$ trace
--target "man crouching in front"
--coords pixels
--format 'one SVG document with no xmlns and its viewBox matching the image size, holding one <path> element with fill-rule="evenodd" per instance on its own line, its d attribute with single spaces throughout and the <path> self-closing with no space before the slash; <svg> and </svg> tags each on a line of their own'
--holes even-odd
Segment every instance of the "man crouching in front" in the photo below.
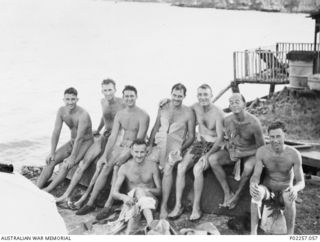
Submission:
<svg viewBox="0 0 320 242">
<path fill-rule="evenodd" d="M 302 161 L 300 153 L 294 148 L 284 144 L 285 136 L 285 124 L 279 121 L 274 121 L 268 128 L 268 132 L 270 140 L 270 144 L 262 146 L 257 150 L 256 157 L 256 163 L 253 175 L 250 181 L 250 193 L 252 197 L 251 208 L 251 234 L 257 235 L 257 230 L 261 204 L 262 200 L 270 200 L 270 198 L 277 199 L 277 203 L 281 203 L 284 208 L 284 214 L 287 230 L 287 234 L 293 234 L 294 230 L 296 211 L 295 201 L 297 197 L 297 193 L 304 188 L 305 184 L 302 168 Z M 259 185 L 263 168 L 265 168 L 265 176 L 261 184 Z M 295 185 L 293 185 L 293 181 L 295 178 Z"/>
<path fill-rule="evenodd" d="M 123 201 L 123 203 L 130 206 L 137 204 L 142 212 L 149 226 L 153 220 L 152 210 L 156 208 L 157 202 L 157 198 L 161 193 L 160 173 L 157 164 L 153 162 L 149 162 L 145 159 L 147 152 L 146 150 L 147 146 L 144 140 L 138 139 L 132 143 L 131 150 L 132 158 L 126 163 L 120 167 L 114 189 L 113 198 Z M 128 221 L 128 224 L 126 234 L 129 234 L 133 229 L 137 221 L 133 218 Z M 126 194 L 119 192 L 121 186 L 126 179 L 126 181 L 130 192 Z"/>
</svg>

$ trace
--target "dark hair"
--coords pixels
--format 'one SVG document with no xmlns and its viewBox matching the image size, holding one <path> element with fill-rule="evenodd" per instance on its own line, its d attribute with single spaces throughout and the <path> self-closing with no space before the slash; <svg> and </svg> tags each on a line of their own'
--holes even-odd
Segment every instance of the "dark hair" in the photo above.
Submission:
<svg viewBox="0 0 320 242">
<path fill-rule="evenodd" d="M 269 134 L 270 129 L 271 130 L 279 129 L 282 129 L 285 133 L 286 131 L 285 123 L 279 120 L 275 120 L 277 121 L 274 121 L 269 125 L 267 130 Z"/>
<path fill-rule="evenodd" d="M 212 93 L 212 88 L 207 84 L 203 84 L 199 86 L 198 89 L 200 88 L 201 89 L 209 89 Z"/>
<path fill-rule="evenodd" d="M 78 93 L 76 89 L 72 87 L 69 87 L 71 88 L 67 88 L 64 92 L 64 96 L 66 94 L 72 94 L 76 96 L 78 95 Z"/>
<path fill-rule="evenodd" d="M 178 83 L 174 85 L 171 90 L 171 94 L 174 90 L 183 90 L 184 96 L 186 96 L 187 89 L 186 88 L 183 84 L 179 83 Z"/>
<path fill-rule="evenodd" d="M 147 146 L 147 144 L 145 140 L 143 139 L 136 139 L 136 141 L 135 139 L 131 145 L 131 149 L 134 145 L 143 145 Z"/>
<path fill-rule="evenodd" d="M 243 102 L 246 104 L 246 100 L 243 95 L 239 92 L 235 92 L 232 94 L 239 94 Z"/>
<path fill-rule="evenodd" d="M 106 85 L 111 84 L 115 87 L 113 88 L 116 88 L 116 86 L 115 82 L 111 79 L 107 78 L 109 79 L 104 79 L 101 84 L 102 85 Z"/>
<path fill-rule="evenodd" d="M 134 86 L 128 85 L 126 85 L 123 90 L 122 93 L 123 95 L 125 91 L 134 91 L 137 96 L 137 90 Z"/>
</svg>

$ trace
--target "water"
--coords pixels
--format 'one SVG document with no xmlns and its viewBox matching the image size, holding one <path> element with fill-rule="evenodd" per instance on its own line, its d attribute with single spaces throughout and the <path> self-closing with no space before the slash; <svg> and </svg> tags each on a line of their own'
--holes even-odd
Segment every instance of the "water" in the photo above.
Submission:
<svg viewBox="0 0 320 242">
<path fill-rule="evenodd" d="M 11 161 L 18 167 L 23 164 L 36 165 L 44 164 L 44 159 L 50 148 L 50 138 L 57 109 L 62 105 L 63 92 L 67 87 L 74 86 L 79 90 L 79 105 L 87 109 L 92 117 L 94 128 L 98 125 L 101 113 L 99 101 L 101 97 L 100 86 L 101 80 L 109 76 L 118 82 L 118 96 L 125 84 L 134 84 L 138 90 L 138 105 L 150 113 L 152 126 L 157 112 L 157 102 L 164 97 L 169 97 L 171 86 L 178 82 L 185 83 L 188 89 L 185 103 L 189 105 L 196 101 L 195 93 L 197 86 L 206 82 L 213 86 L 215 94 L 227 85 L 233 78 L 232 52 L 262 46 L 269 46 L 279 42 L 313 42 L 314 22 L 303 14 L 266 13 L 251 11 L 233 11 L 210 9 L 197 9 L 173 7 L 167 4 L 149 3 L 138 3 L 83 0 L 27 0 L 0 0 L 0 86 L 0 162 Z M 248 100 L 267 94 L 268 86 L 247 85 L 239 87 Z M 60 144 L 69 138 L 69 130 L 63 128 Z M 217 104 L 221 107 L 227 107 L 228 92 Z"/>
</svg>

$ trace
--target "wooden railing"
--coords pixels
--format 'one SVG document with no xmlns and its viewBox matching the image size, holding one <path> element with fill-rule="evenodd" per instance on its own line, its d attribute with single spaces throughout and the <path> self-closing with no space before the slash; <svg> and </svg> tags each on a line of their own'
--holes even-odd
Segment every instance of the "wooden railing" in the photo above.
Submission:
<svg viewBox="0 0 320 242">
<path fill-rule="evenodd" d="M 250 83 L 273 84 L 284 84 L 288 83 L 288 61 L 286 57 L 287 52 L 274 51 L 258 49 L 256 50 L 247 51 L 239 52 L 234 52 L 233 56 L 234 66 L 234 80 L 238 83 Z"/>
</svg>

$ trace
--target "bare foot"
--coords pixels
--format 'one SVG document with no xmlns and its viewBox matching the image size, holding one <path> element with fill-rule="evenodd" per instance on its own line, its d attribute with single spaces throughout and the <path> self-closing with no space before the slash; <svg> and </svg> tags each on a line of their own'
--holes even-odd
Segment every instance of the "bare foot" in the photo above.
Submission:
<svg viewBox="0 0 320 242">
<path fill-rule="evenodd" d="M 81 208 L 84 203 L 85 199 L 81 199 L 79 200 L 75 202 L 74 201 L 74 206 Z"/>
<path fill-rule="evenodd" d="M 232 198 L 234 195 L 234 194 L 235 193 L 231 192 L 227 194 L 225 194 L 224 199 L 224 200 L 223 204 L 219 204 L 219 208 L 227 207 L 229 206 L 229 202 Z"/>
<path fill-rule="evenodd" d="M 228 205 L 229 209 L 232 209 L 236 207 L 239 199 L 239 196 L 235 196 L 235 195 L 228 201 Z"/>
<path fill-rule="evenodd" d="M 189 220 L 191 221 L 195 221 L 200 219 L 202 215 L 202 213 L 200 209 L 199 210 L 195 209 L 193 209 L 192 214 L 190 216 Z"/>
<path fill-rule="evenodd" d="M 181 207 L 182 209 L 181 205 L 179 206 L 175 206 L 175 208 L 169 213 L 168 217 L 171 218 L 169 217 L 174 217 L 179 216 L 180 213 L 181 215 Z"/>
<path fill-rule="evenodd" d="M 56 198 L 56 203 L 60 203 L 66 201 L 67 199 L 67 197 L 66 196 L 63 196 Z"/>
<path fill-rule="evenodd" d="M 168 217 L 168 213 L 166 208 L 161 208 L 160 211 L 160 217 L 159 215 L 160 219 L 166 219 Z"/>
</svg>

